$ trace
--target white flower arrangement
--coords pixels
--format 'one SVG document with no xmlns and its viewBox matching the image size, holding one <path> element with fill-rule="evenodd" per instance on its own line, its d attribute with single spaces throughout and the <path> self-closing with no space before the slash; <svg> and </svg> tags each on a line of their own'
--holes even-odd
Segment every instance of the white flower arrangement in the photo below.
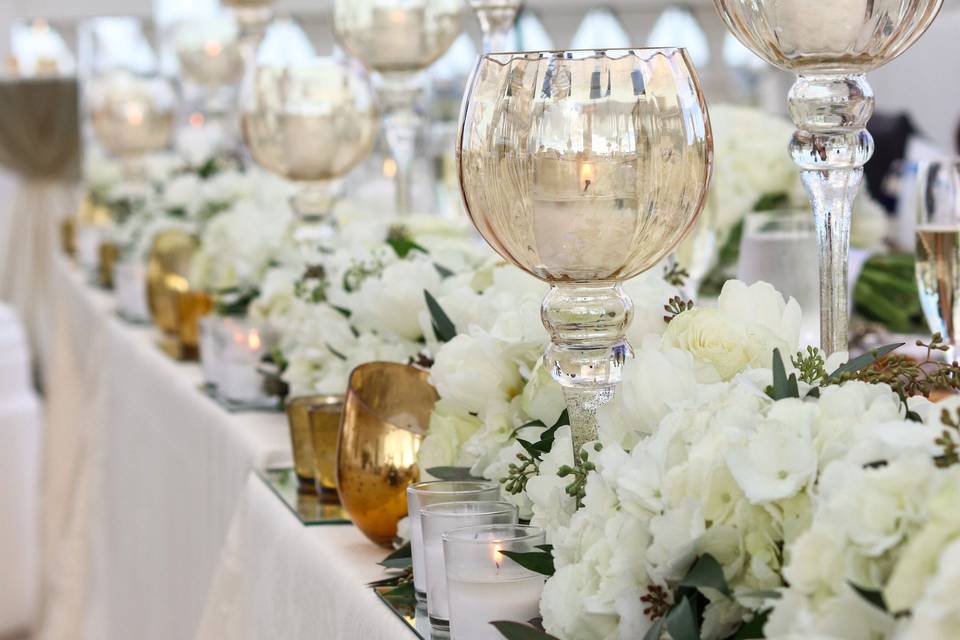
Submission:
<svg viewBox="0 0 960 640">
<path fill-rule="evenodd" d="M 541 603 L 544 629 L 556 638 L 582 640 L 724 639 L 742 637 L 890 640 L 955 637 L 960 607 L 951 595 L 960 582 L 955 562 L 960 556 L 960 466 L 960 400 L 934 406 L 922 397 L 906 398 L 888 385 L 853 379 L 870 358 L 842 366 L 845 354 L 826 359 L 813 349 L 797 356 L 800 309 L 763 282 L 749 287 L 733 280 L 724 287 L 716 307 L 680 309 L 670 320 L 631 338 L 636 348 L 614 400 L 599 412 L 600 442 L 585 447 L 579 466 L 575 465 L 568 427 L 560 419 L 563 395 L 536 361 L 543 344 L 491 340 L 489 328 L 468 324 L 438 351 L 432 377 L 441 397 L 421 452 L 422 468 L 470 467 L 473 475 L 501 481 L 534 524 L 547 529 L 555 572 L 547 581 Z M 448 291 L 452 316 L 470 297 Z M 670 297 L 668 286 L 652 312 Z"/>
</svg>

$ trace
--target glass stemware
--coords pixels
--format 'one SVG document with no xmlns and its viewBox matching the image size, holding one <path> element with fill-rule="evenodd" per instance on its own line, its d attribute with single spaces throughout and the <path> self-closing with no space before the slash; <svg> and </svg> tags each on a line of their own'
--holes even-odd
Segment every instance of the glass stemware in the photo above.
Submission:
<svg viewBox="0 0 960 640">
<path fill-rule="evenodd" d="M 461 0 L 336 0 L 334 12 L 335 35 L 346 51 L 376 73 L 386 139 L 397 166 L 395 177 L 395 193 L 397 214 L 409 214 L 412 209 L 411 183 L 417 136 L 423 119 L 416 106 L 423 89 L 419 74 L 443 55 L 460 33 L 463 8 Z"/>
<path fill-rule="evenodd" d="M 798 75 L 789 97 L 790 112 L 797 129 L 789 148 L 814 208 L 820 251 L 821 323 L 821 345 L 827 353 L 848 350 L 848 315 L 847 272 L 852 206 L 863 179 L 863 167 L 874 151 L 873 139 L 865 129 L 874 109 L 874 96 L 864 74 L 893 60 L 913 44 L 929 26 L 941 8 L 942 0 L 713 0 L 729 29 L 742 43 L 771 64 Z"/>
<path fill-rule="evenodd" d="M 957 361 L 958 329 L 960 321 L 960 239 L 960 160 L 956 160 L 930 163 L 920 167 L 917 180 L 916 274 L 921 305 L 931 332 L 940 333 L 950 347 L 947 357 L 950 362 Z"/>
<path fill-rule="evenodd" d="M 712 166 L 712 137 L 706 108 L 694 68 L 683 49 L 609 49 L 482 55 L 465 98 L 457 153 L 460 182 L 469 216 L 483 237 L 502 257 L 553 286 L 543 303 L 542 317 L 551 337 L 544 363 L 565 390 L 571 417 L 575 450 L 596 437 L 596 409 L 611 398 L 625 359 L 632 354 L 624 335 L 632 315 L 632 305 L 620 283 L 652 268 L 686 236 L 702 208 Z"/>
<path fill-rule="evenodd" d="M 482 51 L 486 53 L 505 51 L 511 31 L 523 4 L 523 0 L 469 0 L 470 6 L 477 15 L 483 35 Z"/>
<path fill-rule="evenodd" d="M 253 157 L 263 168 L 302 184 L 303 188 L 293 197 L 292 205 L 300 220 L 298 234 L 302 240 L 313 240 L 334 203 L 330 183 L 347 174 L 370 153 L 374 145 L 378 128 L 377 105 L 366 78 L 348 64 L 332 58 L 317 58 L 307 63 L 300 63 L 280 68 L 268 66 L 255 70 L 253 95 L 242 116 L 242 125 L 245 141 Z"/>
<path fill-rule="evenodd" d="M 91 115 L 92 127 L 99 141 L 108 151 L 122 160 L 129 179 L 136 179 L 142 172 L 138 161 L 146 154 L 163 149 L 169 144 L 173 134 L 176 104 L 176 96 L 170 81 L 160 76 L 144 76 L 123 70 L 115 70 L 91 82 L 87 98 Z"/>
</svg>

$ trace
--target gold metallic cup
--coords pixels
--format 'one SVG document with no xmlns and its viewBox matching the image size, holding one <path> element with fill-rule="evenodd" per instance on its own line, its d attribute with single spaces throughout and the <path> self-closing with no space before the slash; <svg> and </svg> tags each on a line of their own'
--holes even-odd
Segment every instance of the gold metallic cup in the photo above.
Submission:
<svg viewBox="0 0 960 640">
<path fill-rule="evenodd" d="M 113 272 L 114 266 L 119 256 L 119 248 L 115 242 L 102 242 L 99 248 L 99 258 L 98 271 L 99 281 L 102 286 L 108 289 L 113 289 Z"/>
<path fill-rule="evenodd" d="M 428 380 L 428 372 L 409 366 L 392 363 L 375 362 L 359 366 L 351 373 L 339 438 L 337 460 L 337 488 L 341 503 L 357 527 L 371 540 L 381 546 L 390 546 L 395 536 L 399 520 L 407 514 L 406 487 L 419 479 L 417 454 L 438 395 Z"/>
<path fill-rule="evenodd" d="M 188 276 L 191 262 L 198 248 L 198 239 L 185 231 L 172 229 L 157 234 L 153 241 L 147 264 L 147 290 L 148 304 L 154 324 L 165 333 L 173 335 L 177 334 L 177 322 L 176 293 L 189 290 Z"/>
<path fill-rule="evenodd" d="M 214 305 L 212 297 L 208 292 L 188 290 L 186 291 L 178 291 L 173 295 L 176 302 L 176 341 L 178 349 L 176 357 L 181 360 L 197 360 L 199 356 L 200 328 L 200 319 L 212 312 Z"/>
<path fill-rule="evenodd" d="M 289 399 L 286 404 L 286 410 L 290 431 L 294 462 L 294 467 L 298 480 L 300 493 L 314 493 L 315 466 L 310 428 L 310 410 L 317 397 L 313 396 L 305 396 Z"/>
<path fill-rule="evenodd" d="M 61 246 L 63 253 L 72 258 L 76 256 L 76 219 L 73 215 L 62 220 L 60 227 L 61 239 Z"/>
<path fill-rule="evenodd" d="M 339 432 L 344 405 L 344 396 L 323 396 L 315 398 L 309 410 L 309 425 L 314 465 L 314 485 L 319 495 L 332 497 L 336 501 L 337 451 Z"/>
</svg>

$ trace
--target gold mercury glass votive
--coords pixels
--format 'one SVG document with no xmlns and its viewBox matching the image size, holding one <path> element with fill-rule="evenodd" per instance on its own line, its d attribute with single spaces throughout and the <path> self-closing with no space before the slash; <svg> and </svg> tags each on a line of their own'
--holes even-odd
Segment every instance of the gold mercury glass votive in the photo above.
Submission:
<svg viewBox="0 0 960 640">
<path fill-rule="evenodd" d="M 286 401 L 286 410 L 290 432 L 295 471 L 298 481 L 300 493 L 315 494 L 315 466 L 310 426 L 310 412 L 311 406 L 324 396 L 304 396 L 290 399 Z"/>
<path fill-rule="evenodd" d="M 417 454 L 438 395 L 428 380 L 428 372 L 409 366 L 394 363 L 374 362 L 359 366 L 351 373 L 340 431 L 337 455 L 337 488 L 341 504 L 356 526 L 371 540 L 380 546 L 389 546 L 395 537 L 399 520 L 407 514 L 406 487 L 418 480 Z"/>
<path fill-rule="evenodd" d="M 73 216 L 69 216 L 62 221 L 60 226 L 61 238 L 61 247 L 63 252 L 70 257 L 75 257 L 76 253 L 76 218 Z"/>
<path fill-rule="evenodd" d="M 337 502 L 336 487 L 337 451 L 339 432 L 344 405 L 344 396 L 319 396 L 314 398 L 308 410 L 310 435 L 314 466 L 314 485 L 318 494 Z"/>
<path fill-rule="evenodd" d="M 149 255 L 147 267 L 147 290 L 148 304 L 154 324 L 167 334 L 176 335 L 177 329 L 176 293 L 189 290 L 188 276 L 192 259 L 197 250 L 198 242 L 195 236 L 182 230 L 172 229 L 158 233 L 154 239 Z"/>
<path fill-rule="evenodd" d="M 100 244 L 99 251 L 98 274 L 100 285 L 108 289 L 113 289 L 113 268 L 119 256 L 119 248 L 116 243 L 107 241 Z"/>
<path fill-rule="evenodd" d="M 214 307 L 212 296 L 204 291 L 187 290 L 175 292 L 175 320 L 176 324 L 175 357 L 180 360 L 195 360 L 199 359 L 200 323 L 201 318 L 211 313 Z"/>
</svg>

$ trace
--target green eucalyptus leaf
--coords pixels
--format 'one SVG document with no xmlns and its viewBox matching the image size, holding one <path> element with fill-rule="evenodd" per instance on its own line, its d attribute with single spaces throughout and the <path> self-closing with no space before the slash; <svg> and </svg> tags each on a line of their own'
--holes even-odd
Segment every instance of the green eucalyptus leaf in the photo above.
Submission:
<svg viewBox="0 0 960 640">
<path fill-rule="evenodd" d="M 665 618 L 664 624 L 672 640 L 700 640 L 700 636 L 699 625 L 692 605 L 689 598 L 684 597 L 678 605 L 674 606 Z"/>
<path fill-rule="evenodd" d="M 433 330 L 437 340 L 444 343 L 451 341 L 458 334 L 455 326 L 429 291 L 424 290 L 425 297 L 427 306 L 431 316 Z"/>
<path fill-rule="evenodd" d="M 882 611 L 889 612 L 887 605 L 881 592 L 867 589 L 859 586 L 850 582 L 849 585 L 865 600 Z"/>
<path fill-rule="evenodd" d="M 660 640 L 665 622 L 665 618 L 663 617 L 657 619 L 644 636 L 643 640 Z"/>
<path fill-rule="evenodd" d="M 386 568 L 395 569 L 405 568 L 411 565 L 412 561 L 412 545 L 408 542 L 403 545 L 388 555 L 380 564 Z"/>
<path fill-rule="evenodd" d="M 548 576 L 553 576 L 555 572 L 554 560 L 551 553 L 542 551 L 532 552 L 518 552 L 501 550 L 500 553 L 528 570 Z"/>
<path fill-rule="evenodd" d="M 836 378 L 846 374 L 853 374 L 873 364 L 883 357 L 902 347 L 906 343 L 898 343 L 880 347 L 851 360 L 829 375 L 829 378 Z"/>
<path fill-rule="evenodd" d="M 767 393 L 773 400 L 780 400 L 788 398 L 799 398 L 799 390 L 797 380 L 795 374 L 791 374 L 788 379 L 785 367 L 779 348 L 773 352 L 772 368 L 773 380 L 773 385 L 767 389 Z"/>
<path fill-rule="evenodd" d="M 469 467 L 440 466 L 427 469 L 427 473 L 440 480 L 451 481 L 467 481 L 484 480 L 484 478 L 480 478 L 472 475 Z"/>
<path fill-rule="evenodd" d="M 439 264 L 434 263 L 434 267 L 441 277 L 442 279 L 446 279 L 454 275 L 453 271 Z"/>
<path fill-rule="evenodd" d="M 525 624 L 509 621 L 494 621 L 490 623 L 508 640 L 560 640 L 554 636 Z"/>
<path fill-rule="evenodd" d="M 763 629 L 770 615 L 771 609 L 768 609 L 758 612 L 745 624 L 740 629 L 734 637 L 734 640 L 748 640 L 764 638 Z"/>
<path fill-rule="evenodd" d="M 732 592 L 725 578 L 722 567 L 718 561 L 710 554 L 700 556 L 680 583 L 680 586 L 695 588 L 710 588 L 732 598 Z"/>
</svg>

